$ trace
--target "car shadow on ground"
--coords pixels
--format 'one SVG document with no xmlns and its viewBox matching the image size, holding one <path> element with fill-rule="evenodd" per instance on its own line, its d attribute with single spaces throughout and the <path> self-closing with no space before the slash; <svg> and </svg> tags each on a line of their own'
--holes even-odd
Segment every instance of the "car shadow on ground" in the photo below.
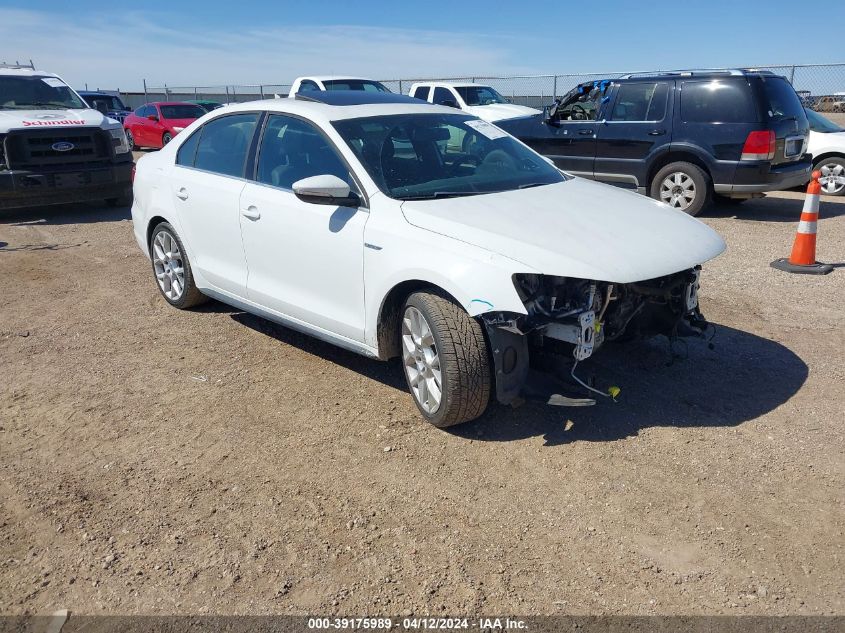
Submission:
<svg viewBox="0 0 845 633">
<path fill-rule="evenodd" d="M 768 197 L 749 200 L 739 204 L 717 202 L 703 210 L 701 219 L 716 218 L 734 218 L 741 220 L 775 222 L 791 222 L 798 223 L 804 203 L 804 198 Z M 819 216 L 822 221 L 827 218 L 839 217 L 845 215 L 845 198 L 837 198 L 823 195 L 820 202 Z"/>
<path fill-rule="evenodd" d="M 619 345 L 608 345 L 583 366 L 582 379 L 593 373 L 597 386 L 617 385 L 623 390 L 617 402 L 602 398 L 594 407 L 564 408 L 537 403 L 527 403 L 517 408 L 492 404 L 480 419 L 446 430 L 455 436 L 480 441 L 512 441 L 543 435 L 546 446 L 582 441 L 613 441 L 636 435 L 643 428 L 659 426 L 692 427 L 730 427 L 758 417 L 780 406 L 797 392 L 808 378 L 808 367 L 794 352 L 777 342 L 726 326 L 717 325 L 712 350 L 704 340 L 686 340 L 675 344 L 673 353 L 665 337 Z M 356 372 L 407 394 L 400 361 L 395 359 L 387 363 L 369 359 L 243 312 L 232 312 L 231 317 L 240 323 L 284 343 Z"/>
<path fill-rule="evenodd" d="M 0 225 L 53 225 L 82 224 L 125 221 L 131 219 L 131 210 L 130 206 L 110 207 L 103 202 L 91 202 L 62 205 L 48 206 L 0 211 Z"/>
</svg>

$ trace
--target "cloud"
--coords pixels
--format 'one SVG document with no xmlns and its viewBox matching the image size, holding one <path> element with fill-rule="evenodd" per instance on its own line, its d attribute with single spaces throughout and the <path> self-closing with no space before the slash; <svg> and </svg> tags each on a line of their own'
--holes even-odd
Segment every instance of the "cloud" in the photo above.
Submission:
<svg viewBox="0 0 845 633">
<path fill-rule="evenodd" d="M 456 32 L 339 25 L 284 25 L 262 26 L 240 31 L 206 28 L 180 19 L 129 12 L 105 16 L 75 16 L 69 12 L 59 18 L 44 11 L 0 8 L 0 37 L 4 55 L 33 58 L 38 68 L 55 72 L 74 85 L 129 90 L 140 89 L 144 78 L 149 85 L 204 86 L 228 84 L 287 84 L 296 76 L 306 74 L 355 74 L 382 79 L 443 76 L 482 73 L 493 75 L 527 73 L 533 69 L 513 63 L 522 44 L 517 38 Z"/>
</svg>

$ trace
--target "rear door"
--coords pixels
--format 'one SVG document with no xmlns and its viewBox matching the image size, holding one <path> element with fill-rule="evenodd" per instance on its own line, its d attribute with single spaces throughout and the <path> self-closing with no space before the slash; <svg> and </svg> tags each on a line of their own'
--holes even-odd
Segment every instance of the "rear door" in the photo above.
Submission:
<svg viewBox="0 0 845 633">
<path fill-rule="evenodd" d="M 239 213 L 240 196 L 245 185 L 244 172 L 247 158 L 260 113 L 238 113 L 212 119 L 189 137 L 178 149 L 176 162 L 170 182 L 184 237 L 190 252 L 192 265 L 216 288 L 237 297 L 246 297 L 247 266 L 241 236 Z"/>
<path fill-rule="evenodd" d="M 637 81 L 621 83 L 615 87 L 611 105 L 606 110 L 605 118 L 597 126 L 596 154 L 594 172 L 595 179 L 629 187 L 646 187 L 648 165 L 655 155 L 668 151 L 672 136 L 672 102 L 671 95 L 674 88 L 674 81 Z"/>
</svg>

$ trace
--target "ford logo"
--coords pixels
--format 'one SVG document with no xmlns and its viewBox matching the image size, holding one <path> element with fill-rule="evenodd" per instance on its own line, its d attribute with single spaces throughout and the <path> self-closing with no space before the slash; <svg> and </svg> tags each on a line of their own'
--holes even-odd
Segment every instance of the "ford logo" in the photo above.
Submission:
<svg viewBox="0 0 845 633">
<path fill-rule="evenodd" d="M 72 143 L 63 141 L 55 143 L 51 146 L 54 151 L 60 152 L 64 152 L 69 151 L 75 148 L 75 145 Z"/>
</svg>

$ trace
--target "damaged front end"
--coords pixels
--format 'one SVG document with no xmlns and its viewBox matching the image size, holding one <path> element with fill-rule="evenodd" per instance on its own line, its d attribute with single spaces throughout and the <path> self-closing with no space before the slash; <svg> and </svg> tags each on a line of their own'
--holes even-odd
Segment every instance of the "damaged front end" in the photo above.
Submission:
<svg viewBox="0 0 845 633">
<path fill-rule="evenodd" d="M 588 359 L 604 342 L 663 334 L 671 340 L 681 337 L 703 336 L 708 325 L 698 307 L 699 267 L 657 278 L 633 283 L 622 284 L 531 274 L 516 274 L 513 279 L 517 292 L 527 311 L 525 315 L 492 312 L 481 315 L 490 342 L 495 369 L 497 399 L 504 404 L 514 403 L 522 399 L 542 399 L 550 404 L 575 405 L 595 404 L 591 398 L 567 396 L 563 391 L 584 395 L 600 392 L 574 376 L 577 363 Z M 572 380 L 568 383 L 560 380 L 561 375 Z"/>
</svg>

